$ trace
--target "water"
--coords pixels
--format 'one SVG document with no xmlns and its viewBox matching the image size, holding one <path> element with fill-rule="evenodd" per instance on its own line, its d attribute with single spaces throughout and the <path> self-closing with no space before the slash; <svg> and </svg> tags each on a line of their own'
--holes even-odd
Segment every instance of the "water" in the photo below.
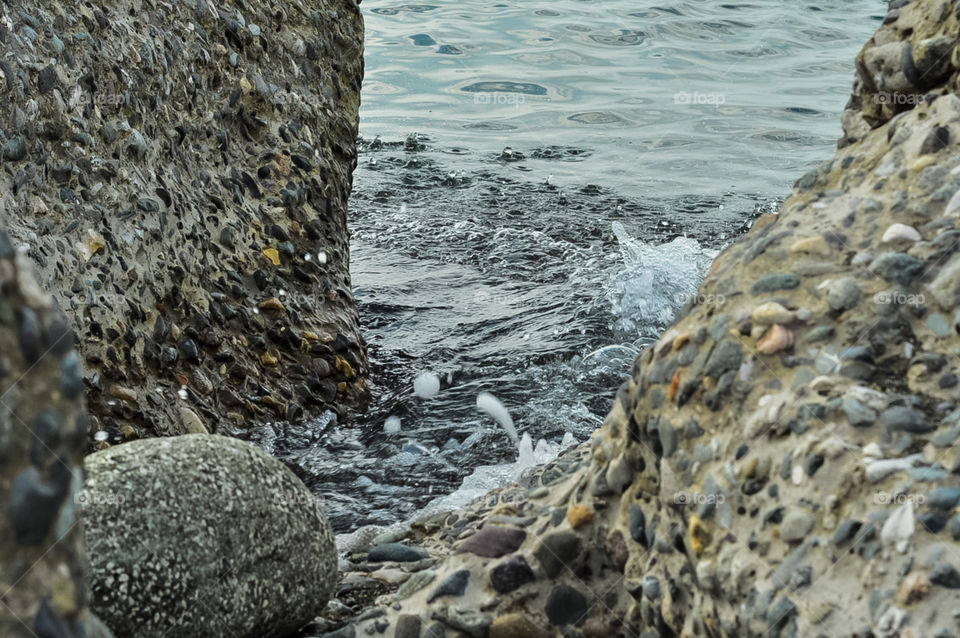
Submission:
<svg viewBox="0 0 960 638">
<path fill-rule="evenodd" d="M 886 2 L 858 0 L 797 4 L 767 0 L 745 3 L 681 2 L 662 7 L 637 1 L 517 0 L 497 4 L 468 0 L 417 5 L 364 0 L 367 35 L 359 166 L 355 174 L 351 216 L 352 278 L 370 351 L 374 404 L 357 421 L 340 425 L 329 415 L 311 424 L 271 424 L 245 434 L 288 463 L 325 502 L 338 532 L 401 521 L 433 507 L 454 506 L 516 476 L 525 467 L 551 458 L 564 447 L 587 439 L 602 419 L 639 350 L 651 343 L 693 293 L 712 257 L 763 212 L 774 212 L 796 178 L 833 151 L 852 78 L 852 59 L 885 14 Z M 478 409 L 478 397 L 488 391 L 501 401 L 521 439 L 520 447 L 494 419 Z M 424 371 L 437 376 L 440 388 L 417 384 Z"/>
</svg>

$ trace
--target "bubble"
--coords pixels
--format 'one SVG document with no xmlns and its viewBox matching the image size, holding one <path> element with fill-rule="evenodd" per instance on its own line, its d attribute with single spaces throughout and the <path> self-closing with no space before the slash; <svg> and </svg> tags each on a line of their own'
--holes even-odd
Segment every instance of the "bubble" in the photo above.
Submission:
<svg viewBox="0 0 960 638">
<path fill-rule="evenodd" d="M 435 397 L 440 392 L 440 381 L 438 377 L 431 372 L 422 372 L 414 381 L 414 391 L 417 396 L 421 398 L 427 399 Z"/>
<path fill-rule="evenodd" d="M 384 427 L 384 432 L 388 434 L 395 434 L 400 432 L 401 428 L 401 421 L 399 417 L 395 416 L 390 416 L 385 420 Z"/>
</svg>

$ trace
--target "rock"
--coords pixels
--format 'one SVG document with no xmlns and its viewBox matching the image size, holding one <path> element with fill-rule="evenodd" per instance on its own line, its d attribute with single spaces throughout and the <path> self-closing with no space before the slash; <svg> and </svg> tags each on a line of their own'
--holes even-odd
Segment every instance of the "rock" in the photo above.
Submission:
<svg viewBox="0 0 960 638">
<path fill-rule="evenodd" d="M 763 336 L 757 345 L 757 352 L 762 354 L 771 355 L 793 347 L 794 343 L 794 336 L 791 331 L 778 324 L 774 324 Z"/>
<path fill-rule="evenodd" d="M 509 593 L 534 580 L 534 573 L 523 556 L 518 554 L 493 567 L 490 571 L 490 579 L 493 589 L 500 594 Z"/>
<path fill-rule="evenodd" d="M 795 319 L 795 314 L 780 304 L 775 302 L 767 302 L 758 306 L 752 311 L 751 316 L 752 320 L 757 324 L 761 325 L 788 324 Z"/>
<path fill-rule="evenodd" d="M 764 275 L 757 279 L 751 288 L 751 293 L 755 295 L 769 293 L 781 290 L 791 290 L 798 287 L 800 283 L 800 279 L 794 275 L 783 273 L 773 273 Z"/>
<path fill-rule="evenodd" d="M 0 487 L 0 502 L 0 589 L 4 591 L 0 608 L 0 634 L 16 636 L 86 635 L 107 638 L 113 636 L 88 609 L 88 576 L 80 526 L 76 525 L 83 456 L 89 426 L 81 393 L 76 389 L 81 373 L 72 335 L 42 334 L 43 327 L 66 326 L 64 318 L 36 282 L 30 263 L 17 255 L 7 234 L 0 228 Z M 17 321 L 29 317 L 41 333 L 28 337 Z M 34 357 L 22 342 L 25 337 L 37 339 L 36 347 L 42 348 Z"/>
<path fill-rule="evenodd" d="M 428 598 L 426 602 L 430 603 L 441 597 L 448 596 L 460 597 L 464 594 L 468 585 L 470 577 L 470 571 L 467 569 L 462 569 L 452 573 L 437 585 Z"/>
<path fill-rule="evenodd" d="M 403 614 L 398 617 L 395 632 L 395 638 L 420 638 L 421 628 L 421 621 L 419 616 L 411 614 Z"/>
<path fill-rule="evenodd" d="M 914 242 L 919 241 L 923 238 L 916 229 L 910 226 L 900 223 L 894 223 L 887 228 L 880 240 L 884 243 L 892 243 L 900 241 Z"/>
<path fill-rule="evenodd" d="M 946 563 L 942 563 L 933 568 L 930 574 L 930 583 L 951 589 L 960 589 L 960 573 L 953 565 Z"/>
<path fill-rule="evenodd" d="M 917 434 L 922 434 L 931 431 L 932 427 L 923 413 L 915 409 L 903 406 L 894 406 L 881 413 L 879 419 L 879 423 L 893 431 L 902 431 Z"/>
<path fill-rule="evenodd" d="M 875 421 L 877 417 L 877 413 L 855 398 L 847 397 L 842 400 L 842 408 L 850 424 L 856 426 L 865 426 L 872 425 Z"/>
<path fill-rule="evenodd" d="M 576 529 L 593 521 L 595 512 L 592 508 L 580 505 L 574 505 L 567 509 L 566 518 L 572 528 Z"/>
<path fill-rule="evenodd" d="M 505 527 L 493 525 L 487 525 L 459 544 L 456 549 L 456 553 L 469 553 L 479 556 L 490 558 L 497 558 L 513 552 L 520 547 L 527 535 L 524 530 L 512 527 Z"/>
<path fill-rule="evenodd" d="M 803 510 L 794 510 L 785 516 L 780 528 L 780 537 L 784 542 L 793 543 L 802 541 L 810 532 L 817 521 L 811 512 Z"/>
<path fill-rule="evenodd" d="M 870 271 L 887 281 L 904 286 L 909 285 L 912 281 L 923 269 L 923 262 L 905 253 L 888 253 L 880 254 L 869 266 Z"/>
<path fill-rule="evenodd" d="M 555 577 L 567 568 L 570 568 L 579 556 L 582 550 L 582 542 L 580 537 L 572 531 L 554 531 L 543 537 L 534 554 L 547 576 L 551 578 Z"/>
<path fill-rule="evenodd" d="M 588 610 L 586 598 L 578 591 L 571 586 L 561 585 L 553 588 L 548 596 L 544 610 L 549 621 L 553 625 L 576 625 L 582 623 Z"/>
<path fill-rule="evenodd" d="M 906 550 L 907 545 L 913 537 L 914 533 L 914 514 L 912 502 L 908 501 L 893 511 L 887 519 L 883 526 L 881 533 L 881 539 L 885 545 L 896 545 L 898 551 L 902 553 Z"/>
<path fill-rule="evenodd" d="M 960 488 L 954 487 L 941 487 L 931 491 L 928 496 L 927 503 L 931 508 L 936 509 L 944 510 L 948 511 L 955 507 L 960 500 Z"/>
<path fill-rule="evenodd" d="M 186 435 L 178 437 L 135 441 L 97 453 L 86 459 L 87 480 L 84 491 L 83 524 L 91 559 L 94 606 L 119 634 L 148 637 L 175 634 L 203 637 L 256 636 L 294 631 L 323 611 L 337 581 L 337 557 L 333 536 L 320 503 L 285 465 L 248 443 L 213 435 Z M 209 609 L 217 609 L 218 623 L 209 622 Z M 184 529 L 196 530 L 185 543 Z M 194 604 L 199 596 L 204 606 Z"/>
<path fill-rule="evenodd" d="M 417 547 L 412 547 L 399 543 L 385 543 L 372 548 L 368 554 L 368 560 L 372 562 L 416 562 L 428 557 L 429 553 L 424 549 Z"/>
<path fill-rule="evenodd" d="M 861 296 L 861 290 L 855 279 L 851 277 L 844 277 L 837 280 L 831 281 L 827 289 L 827 302 L 830 309 L 839 312 L 844 312 L 855 307 L 859 301 Z"/>
</svg>

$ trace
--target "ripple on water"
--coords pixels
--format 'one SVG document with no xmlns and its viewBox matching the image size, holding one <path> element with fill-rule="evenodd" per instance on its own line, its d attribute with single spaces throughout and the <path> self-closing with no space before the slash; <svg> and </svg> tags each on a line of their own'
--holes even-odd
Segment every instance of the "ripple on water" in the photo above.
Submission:
<svg viewBox="0 0 960 638">
<path fill-rule="evenodd" d="M 485 81 L 471 84 L 467 86 L 461 87 L 460 91 L 475 93 L 487 92 L 494 93 L 515 93 L 529 95 L 546 95 L 548 91 L 546 87 L 537 84 L 508 81 Z"/>
</svg>

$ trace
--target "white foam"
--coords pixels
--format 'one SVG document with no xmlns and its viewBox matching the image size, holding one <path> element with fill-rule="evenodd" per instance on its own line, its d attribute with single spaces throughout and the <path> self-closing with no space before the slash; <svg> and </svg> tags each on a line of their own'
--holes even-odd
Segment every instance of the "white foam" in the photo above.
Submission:
<svg viewBox="0 0 960 638">
<path fill-rule="evenodd" d="M 388 434 L 395 434 L 401 432 L 401 421 L 399 417 L 395 416 L 390 416 L 385 420 L 384 427 L 384 432 Z"/>
</svg>

